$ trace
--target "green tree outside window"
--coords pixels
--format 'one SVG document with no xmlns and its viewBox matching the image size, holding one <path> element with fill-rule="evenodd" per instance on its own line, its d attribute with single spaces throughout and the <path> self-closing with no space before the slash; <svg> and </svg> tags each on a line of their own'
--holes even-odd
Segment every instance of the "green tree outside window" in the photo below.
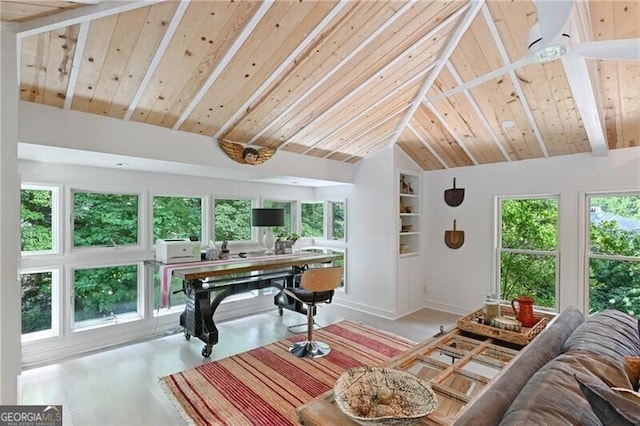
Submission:
<svg viewBox="0 0 640 426">
<path fill-rule="evenodd" d="M 130 245 L 137 244 L 138 240 L 138 195 L 90 193 L 84 192 L 73 192 L 73 242 L 75 247 Z"/>
<path fill-rule="evenodd" d="M 251 200 L 229 199 L 215 199 L 214 205 L 215 227 L 215 241 L 246 241 L 251 240 Z"/>
<path fill-rule="evenodd" d="M 313 238 L 311 237 L 322 238 L 324 235 L 324 202 L 302 202 L 301 205 L 301 237 Z"/>
</svg>

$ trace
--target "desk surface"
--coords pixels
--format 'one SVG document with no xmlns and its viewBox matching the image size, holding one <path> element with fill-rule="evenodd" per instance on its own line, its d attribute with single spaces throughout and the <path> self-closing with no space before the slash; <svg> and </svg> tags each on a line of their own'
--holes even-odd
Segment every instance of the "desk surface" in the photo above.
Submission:
<svg viewBox="0 0 640 426">
<path fill-rule="evenodd" d="M 326 253 L 304 253 L 300 253 L 281 255 L 270 255 L 242 258 L 235 258 L 226 260 L 202 262 L 202 264 L 190 264 L 186 265 L 176 264 L 171 264 L 172 274 L 176 277 L 187 280 L 199 279 L 260 270 L 261 271 L 286 267 L 329 262 L 339 258 L 339 255 Z"/>
</svg>

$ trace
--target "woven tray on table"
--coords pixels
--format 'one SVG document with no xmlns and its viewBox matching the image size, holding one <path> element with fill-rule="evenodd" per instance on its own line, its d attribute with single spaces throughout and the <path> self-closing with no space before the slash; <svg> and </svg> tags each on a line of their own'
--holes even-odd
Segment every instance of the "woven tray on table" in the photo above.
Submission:
<svg viewBox="0 0 640 426">
<path fill-rule="evenodd" d="M 457 327 L 462 330 L 479 335 L 490 337 L 500 340 L 524 346 L 526 345 L 545 328 L 549 320 L 553 318 L 553 314 L 534 312 L 536 323 L 533 327 L 522 327 L 519 332 L 507 330 L 495 327 L 478 322 L 478 318 L 482 318 L 484 314 L 483 308 L 472 313 L 457 320 Z M 515 318 L 515 314 L 512 308 L 506 305 L 500 305 L 500 315 L 502 316 Z"/>
</svg>

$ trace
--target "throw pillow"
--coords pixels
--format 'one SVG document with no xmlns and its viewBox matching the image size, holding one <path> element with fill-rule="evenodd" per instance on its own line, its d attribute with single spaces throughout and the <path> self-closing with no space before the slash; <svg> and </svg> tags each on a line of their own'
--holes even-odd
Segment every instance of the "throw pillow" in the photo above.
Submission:
<svg viewBox="0 0 640 426">
<path fill-rule="evenodd" d="M 624 363 L 625 371 L 634 390 L 638 390 L 640 383 L 640 357 L 624 357 Z"/>
<path fill-rule="evenodd" d="M 617 393 L 604 384 L 593 382 L 588 383 L 584 380 L 579 379 L 577 374 L 573 374 L 594 413 L 603 424 L 608 425 L 618 425 L 623 426 L 640 424 L 640 404 L 632 401 Z"/>
<path fill-rule="evenodd" d="M 638 404 L 640 404 L 640 393 L 630 389 L 621 388 L 615 387 L 610 388 L 620 395 Z"/>
</svg>

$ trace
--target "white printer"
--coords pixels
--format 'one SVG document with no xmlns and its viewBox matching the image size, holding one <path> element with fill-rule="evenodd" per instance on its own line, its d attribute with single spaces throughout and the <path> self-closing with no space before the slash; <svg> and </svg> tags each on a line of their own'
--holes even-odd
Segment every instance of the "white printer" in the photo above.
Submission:
<svg viewBox="0 0 640 426">
<path fill-rule="evenodd" d="M 155 260 L 166 264 L 190 262 L 196 262 L 201 260 L 200 251 L 200 241 L 191 241 L 188 239 L 157 239 L 155 246 Z"/>
</svg>

